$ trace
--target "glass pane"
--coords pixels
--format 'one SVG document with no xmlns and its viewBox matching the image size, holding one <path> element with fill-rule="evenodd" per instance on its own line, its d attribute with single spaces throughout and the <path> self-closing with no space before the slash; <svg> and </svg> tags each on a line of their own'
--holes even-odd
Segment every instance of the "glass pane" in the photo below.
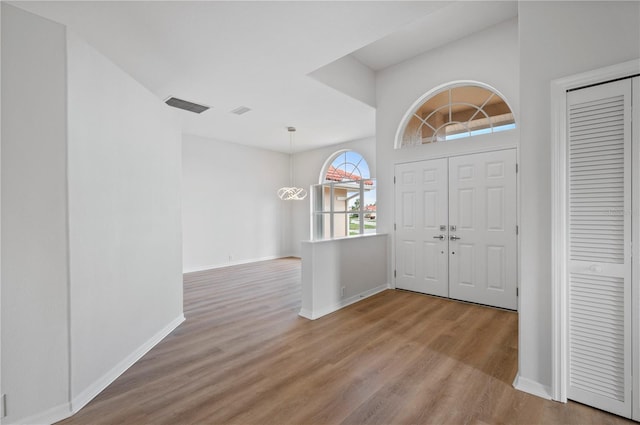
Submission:
<svg viewBox="0 0 640 425">
<path fill-rule="evenodd" d="M 349 199 L 347 205 L 347 209 L 348 211 L 359 212 L 360 210 L 361 205 L 360 194 L 359 188 L 357 189 L 359 190 L 347 192 L 349 193 Z"/>
<path fill-rule="evenodd" d="M 420 116 L 425 117 L 435 110 L 449 104 L 449 90 L 445 90 L 428 99 L 418 110 L 417 114 Z"/>
<path fill-rule="evenodd" d="M 503 99 L 496 95 L 491 100 L 483 109 L 489 116 L 495 116 L 507 114 L 511 114 L 511 110 Z"/>
<path fill-rule="evenodd" d="M 446 140 L 452 140 L 454 137 L 451 136 L 458 136 L 455 138 L 465 137 L 469 137 L 470 130 L 467 123 L 454 123 L 448 125 L 442 129 L 443 132 L 446 137 Z"/>
<path fill-rule="evenodd" d="M 423 143 L 430 143 L 436 141 L 434 137 L 433 137 L 436 132 L 440 128 L 449 121 L 449 109 L 448 105 L 445 105 L 436 109 L 431 113 L 423 118 L 426 118 L 427 125 L 424 126 L 422 133 Z"/>
<path fill-rule="evenodd" d="M 418 145 L 422 143 L 422 137 L 421 133 L 422 129 L 422 121 L 415 116 L 412 116 L 407 125 L 403 134 L 402 145 L 405 146 L 413 146 Z"/>
<path fill-rule="evenodd" d="M 461 86 L 455 87 L 451 90 L 451 103 L 467 103 L 475 105 L 479 107 L 489 100 L 490 102 L 495 97 L 500 98 L 491 91 L 485 88 L 477 86 Z"/>
<path fill-rule="evenodd" d="M 326 229 L 329 229 L 324 220 L 325 214 L 317 214 L 317 213 L 313 215 L 312 238 L 314 240 L 321 240 L 327 238 L 325 232 Z"/>
<path fill-rule="evenodd" d="M 452 117 L 451 121 L 456 122 L 465 123 L 469 121 L 481 118 L 485 118 L 485 114 L 475 107 L 464 104 L 458 104 L 452 106 Z"/>
<path fill-rule="evenodd" d="M 501 127 L 498 131 L 502 131 L 514 128 L 515 121 L 512 113 L 505 101 L 496 93 L 484 87 L 469 85 L 448 88 L 432 96 L 416 109 L 415 113 L 407 122 L 402 139 L 402 146 L 417 145 L 455 139 L 493 132 L 495 128 Z"/>
<path fill-rule="evenodd" d="M 500 126 L 513 125 L 513 128 L 515 128 L 515 120 L 512 113 L 506 113 L 504 114 L 498 115 L 494 115 L 490 118 L 494 128 Z"/>
<path fill-rule="evenodd" d="M 349 214 L 349 236 L 353 236 L 361 234 L 360 225 L 360 214 L 352 213 L 354 214 Z"/>
<path fill-rule="evenodd" d="M 333 237 L 336 238 L 344 237 L 348 236 L 349 224 L 348 222 L 350 214 L 344 213 L 337 213 L 333 215 L 334 219 L 334 232 Z"/>
<path fill-rule="evenodd" d="M 342 212 L 347 211 L 347 202 L 348 204 L 347 195 L 347 191 L 345 188 L 338 186 L 334 186 L 333 199 L 334 211 Z"/>
<path fill-rule="evenodd" d="M 337 181 L 352 180 L 364 177 L 369 177 L 369 171 L 367 163 L 361 155 L 354 151 L 345 151 L 337 156 L 332 162 L 328 173 L 327 174 L 327 180 Z"/>
<path fill-rule="evenodd" d="M 367 234 L 372 233 L 376 233 L 376 229 L 377 209 L 376 205 L 377 201 L 376 196 L 376 182 L 373 178 L 364 182 L 364 201 L 363 205 L 364 221 L 364 229 L 363 233 Z"/>
<path fill-rule="evenodd" d="M 318 212 L 323 211 L 324 205 L 323 189 L 323 185 L 318 185 L 312 186 L 312 192 L 313 212 Z"/>
<path fill-rule="evenodd" d="M 329 239 L 333 237 L 331 233 L 331 214 L 323 214 L 321 220 L 323 229 L 322 230 L 323 239 Z"/>
<path fill-rule="evenodd" d="M 364 216 L 364 234 L 375 234 L 377 230 L 376 231 L 377 227 L 376 215 L 375 210 L 372 212 L 367 212 Z"/>
<path fill-rule="evenodd" d="M 322 204 L 322 209 L 318 210 L 321 211 L 330 212 L 331 210 L 331 185 L 329 184 L 323 184 L 322 187 L 323 187 Z"/>
</svg>

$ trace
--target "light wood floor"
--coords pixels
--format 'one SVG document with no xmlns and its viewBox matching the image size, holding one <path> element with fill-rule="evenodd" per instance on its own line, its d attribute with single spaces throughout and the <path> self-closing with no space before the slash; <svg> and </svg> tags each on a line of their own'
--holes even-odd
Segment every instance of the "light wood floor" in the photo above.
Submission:
<svg viewBox="0 0 640 425">
<path fill-rule="evenodd" d="M 621 418 L 575 403 L 562 404 L 544 400 L 515 390 L 511 385 L 517 370 L 517 314 L 509 312 L 400 291 L 389 290 L 315 321 L 306 320 L 297 315 L 300 305 L 300 260 L 282 259 L 185 275 L 185 322 L 77 414 L 61 423 L 66 424 L 466 424 L 609 424 L 633 423 Z"/>
</svg>

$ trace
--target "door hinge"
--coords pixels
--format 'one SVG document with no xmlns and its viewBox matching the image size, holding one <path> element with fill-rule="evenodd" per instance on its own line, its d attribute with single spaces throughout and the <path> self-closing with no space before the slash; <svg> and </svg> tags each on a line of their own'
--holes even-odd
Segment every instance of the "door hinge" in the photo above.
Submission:
<svg viewBox="0 0 640 425">
<path fill-rule="evenodd" d="M 520 226 L 516 225 L 516 235 L 519 235 L 519 227 Z"/>
<path fill-rule="evenodd" d="M 518 163 L 516 163 L 515 166 L 516 173 L 518 173 L 519 169 Z"/>
<path fill-rule="evenodd" d="M 395 269 L 394 271 L 394 278 L 395 278 L 397 274 Z"/>
<path fill-rule="evenodd" d="M 519 294 L 519 289 L 517 286 L 516 291 L 516 295 L 518 298 Z"/>
<path fill-rule="evenodd" d="M 394 225 L 394 231 L 397 230 L 397 226 L 395 222 Z"/>
<path fill-rule="evenodd" d="M 395 185 L 396 183 L 396 176 L 394 176 L 393 181 Z"/>
</svg>

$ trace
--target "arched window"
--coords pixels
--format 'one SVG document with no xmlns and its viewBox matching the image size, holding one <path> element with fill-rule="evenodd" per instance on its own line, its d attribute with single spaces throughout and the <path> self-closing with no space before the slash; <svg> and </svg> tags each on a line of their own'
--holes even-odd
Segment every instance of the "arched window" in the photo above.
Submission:
<svg viewBox="0 0 640 425">
<path fill-rule="evenodd" d="M 362 155 L 357 152 L 349 150 L 343 150 L 335 153 L 328 158 L 321 172 L 320 184 L 313 186 L 313 224 L 312 239 L 327 239 L 359 235 L 369 233 L 376 233 L 376 189 L 375 180 L 371 178 L 369 167 Z"/>
<path fill-rule="evenodd" d="M 366 179 L 370 177 L 370 172 L 368 164 L 361 154 L 357 152 L 349 150 L 335 152 L 326 162 L 320 179 L 320 183 L 334 181 L 353 180 Z"/>
<path fill-rule="evenodd" d="M 426 100 L 420 100 L 409 112 L 405 117 L 399 131 L 400 140 L 396 140 L 396 148 L 441 142 L 484 134 L 507 130 L 515 128 L 515 120 L 512 111 L 504 99 L 494 89 L 479 83 L 455 83 L 434 91 L 425 96 Z"/>
</svg>

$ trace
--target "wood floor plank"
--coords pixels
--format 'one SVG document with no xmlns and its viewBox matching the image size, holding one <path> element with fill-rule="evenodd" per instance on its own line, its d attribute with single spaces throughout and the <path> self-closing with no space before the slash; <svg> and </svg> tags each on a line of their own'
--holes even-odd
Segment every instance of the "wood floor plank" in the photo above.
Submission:
<svg viewBox="0 0 640 425">
<path fill-rule="evenodd" d="M 60 423 L 65 425 L 86 424 L 278 424 L 551 424 L 620 424 L 633 422 L 577 403 L 555 403 L 515 390 L 511 385 L 517 371 L 518 322 L 516 313 L 402 291 L 388 290 L 315 321 L 298 317 L 301 300 L 299 259 L 287 258 L 187 274 L 184 278 L 184 308 L 186 321 L 74 416 Z"/>
</svg>

